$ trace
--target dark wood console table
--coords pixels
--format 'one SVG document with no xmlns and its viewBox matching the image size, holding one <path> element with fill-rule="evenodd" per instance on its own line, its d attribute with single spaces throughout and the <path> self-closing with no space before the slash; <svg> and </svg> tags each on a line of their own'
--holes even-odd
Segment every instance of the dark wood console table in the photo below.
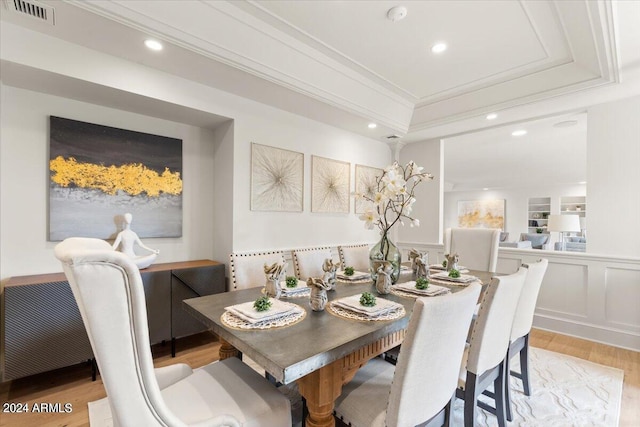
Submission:
<svg viewBox="0 0 640 427">
<path fill-rule="evenodd" d="M 4 358 L 3 381 L 9 380 L 64 367 L 93 359 L 93 353 L 76 303 L 69 285 L 63 273 L 11 277 L 4 285 Z M 184 299 L 225 292 L 225 264 L 209 260 L 155 264 L 141 271 L 147 306 L 150 340 L 151 345 L 171 340 L 172 355 L 175 355 L 175 339 L 203 331 L 207 328 L 183 310 L 182 303 Z"/>
</svg>

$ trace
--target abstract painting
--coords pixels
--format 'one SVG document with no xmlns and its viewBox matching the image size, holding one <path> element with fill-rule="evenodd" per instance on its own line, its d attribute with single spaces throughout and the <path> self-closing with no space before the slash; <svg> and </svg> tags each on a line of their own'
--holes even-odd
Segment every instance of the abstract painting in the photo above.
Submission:
<svg viewBox="0 0 640 427">
<path fill-rule="evenodd" d="M 505 218 L 505 199 L 497 199 L 495 200 L 485 200 L 463 201 L 458 201 L 458 226 L 464 228 L 495 228 L 504 230 Z"/>
<path fill-rule="evenodd" d="M 356 164 L 355 167 L 355 179 L 356 183 L 355 188 L 356 193 L 363 194 L 370 198 L 373 198 L 377 190 L 377 179 L 382 176 L 383 169 L 377 168 Z M 355 203 L 355 213 L 363 213 L 364 211 L 365 202 L 359 198 L 356 198 Z"/>
<path fill-rule="evenodd" d="M 252 143 L 251 154 L 251 211 L 279 211 L 302 212 L 303 206 L 304 154 L 283 149 Z"/>
<path fill-rule="evenodd" d="M 317 156 L 312 156 L 312 204 L 311 211 L 321 213 L 349 213 L 350 209 L 350 163 L 339 161 Z"/>
<path fill-rule="evenodd" d="M 133 216 L 131 227 L 141 238 L 158 237 L 180 237 L 182 233 L 182 140 L 51 116 L 50 120 L 49 239 L 56 242 L 74 236 L 113 239 L 121 229 L 123 215 L 130 212 Z"/>
</svg>

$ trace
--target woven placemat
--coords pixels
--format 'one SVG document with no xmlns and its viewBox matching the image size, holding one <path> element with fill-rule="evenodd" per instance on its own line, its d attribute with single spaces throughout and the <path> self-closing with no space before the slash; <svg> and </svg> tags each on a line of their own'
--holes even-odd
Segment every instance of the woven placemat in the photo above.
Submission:
<svg viewBox="0 0 640 427">
<path fill-rule="evenodd" d="M 334 305 L 331 301 L 326 307 L 326 311 L 336 316 L 352 320 L 367 321 L 367 322 L 374 321 L 381 321 L 394 320 L 399 319 L 405 316 L 406 312 L 403 306 L 399 306 L 398 309 L 392 310 L 385 314 L 377 317 L 371 317 L 364 314 L 354 312 Z"/>
<path fill-rule="evenodd" d="M 284 302 L 284 304 L 288 304 L 294 307 L 292 312 L 288 314 L 278 318 L 261 322 L 251 323 L 244 320 L 227 311 L 222 314 L 221 320 L 224 325 L 230 328 L 240 330 L 256 330 L 280 328 L 293 325 L 303 320 L 306 316 L 306 310 L 295 304 Z"/>
</svg>

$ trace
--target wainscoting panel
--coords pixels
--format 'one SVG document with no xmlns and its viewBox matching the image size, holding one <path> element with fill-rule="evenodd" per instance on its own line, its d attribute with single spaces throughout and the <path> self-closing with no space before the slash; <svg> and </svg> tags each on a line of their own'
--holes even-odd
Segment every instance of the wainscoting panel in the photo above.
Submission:
<svg viewBox="0 0 640 427">
<path fill-rule="evenodd" d="M 507 248 L 499 248 L 498 273 L 513 273 L 521 263 L 532 263 L 543 257 L 549 260 L 549 267 L 541 288 L 534 319 L 534 327 L 633 350 L 640 351 L 640 259 L 570 252 Z M 400 242 L 398 246 L 403 252 L 404 260 L 409 249 L 414 248 L 429 252 L 431 263 L 442 262 L 443 245 L 405 242 Z"/>
<path fill-rule="evenodd" d="M 545 277 L 538 299 L 537 306 L 537 310 L 552 315 L 558 315 L 572 317 L 578 320 L 584 320 L 587 316 L 588 285 L 587 280 L 588 270 L 586 265 L 563 263 L 554 263 L 550 262 Z"/>
<path fill-rule="evenodd" d="M 609 267 L 605 269 L 605 279 L 606 283 L 605 296 L 605 320 L 609 322 L 612 326 L 635 329 L 640 334 L 640 270 L 636 269 L 613 267 Z M 629 301 L 635 301 L 635 304 L 629 304 Z"/>
</svg>

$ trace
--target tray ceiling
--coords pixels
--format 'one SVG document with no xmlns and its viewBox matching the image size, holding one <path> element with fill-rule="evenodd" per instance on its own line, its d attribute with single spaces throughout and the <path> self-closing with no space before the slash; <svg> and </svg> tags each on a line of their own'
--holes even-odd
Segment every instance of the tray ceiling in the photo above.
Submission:
<svg viewBox="0 0 640 427">
<path fill-rule="evenodd" d="M 386 1 L 122 1 L 41 1 L 55 9 L 55 25 L 40 24 L 2 10 L 3 20 L 219 88 L 377 138 L 397 133 L 409 142 L 432 136 L 435 130 L 460 121 L 617 82 L 619 73 L 613 5 L 610 1 L 406 1 L 407 17 L 394 23 L 386 18 L 387 11 L 399 3 Z M 162 55 L 143 55 L 137 42 L 151 35 L 168 45 Z M 429 48 L 441 40 L 447 43 L 448 50 L 436 56 Z M 370 121 L 380 124 L 376 131 L 363 130 Z"/>
</svg>

